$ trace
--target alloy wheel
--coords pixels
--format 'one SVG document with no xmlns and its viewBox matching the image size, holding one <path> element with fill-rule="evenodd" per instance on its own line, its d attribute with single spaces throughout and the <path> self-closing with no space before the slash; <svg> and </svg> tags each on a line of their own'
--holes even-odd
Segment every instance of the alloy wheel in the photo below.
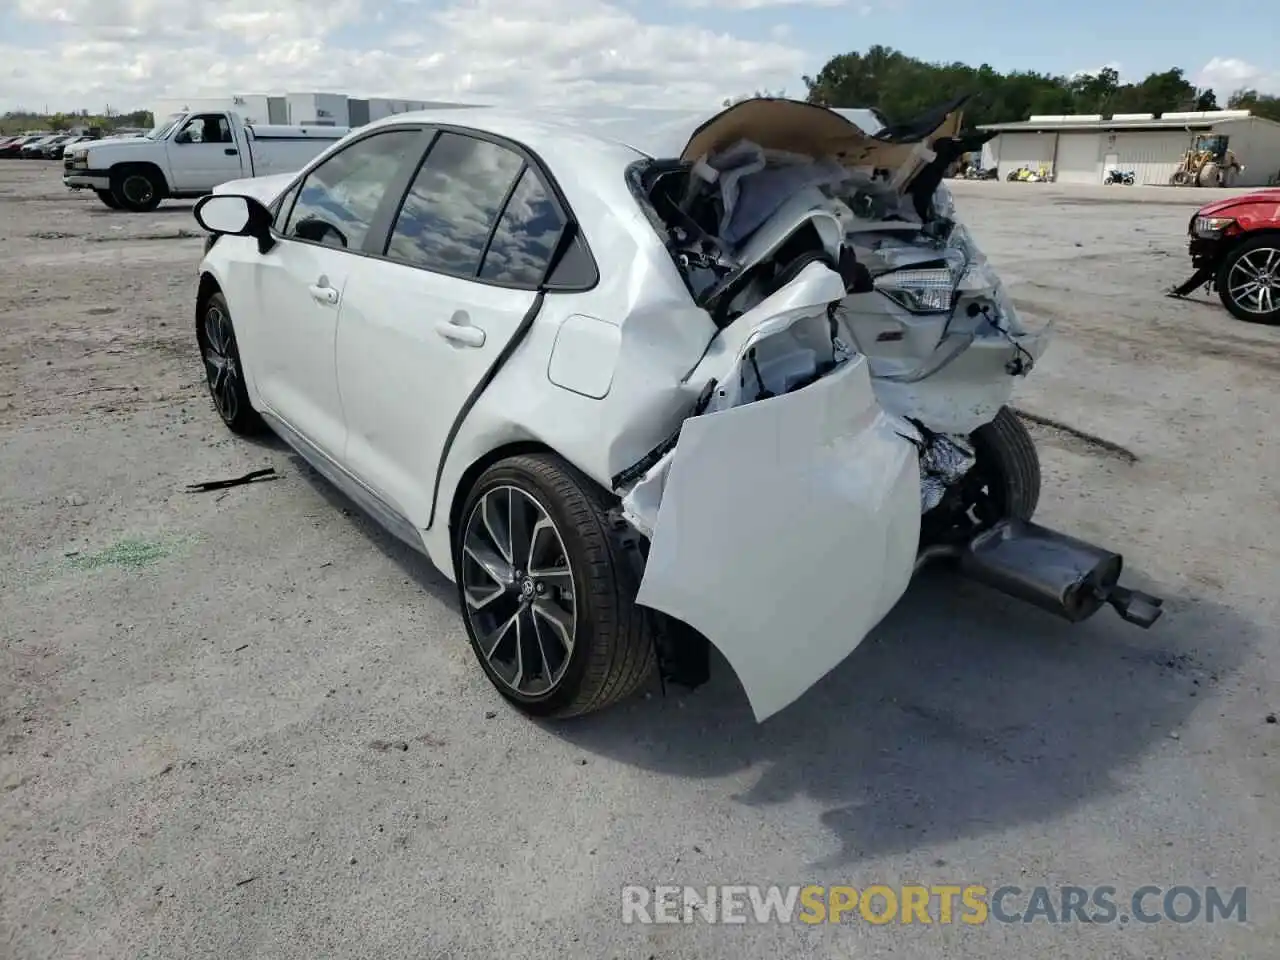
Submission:
<svg viewBox="0 0 1280 960">
<path fill-rule="evenodd" d="M 1251 314 L 1266 315 L 1280 308 L 1280 248 L 1259 247 L 1242 254 L 1230 268 L 1227 278 L 1227 291 L 1233 302 L 1243 310 Z"/>
<path fill-rule="evenodd" d="M 464 528 L 459 575 L 468 618 L 479 654 L 495 678 L 521 698 L 543 697 L 554 689 L 564 675 L 573 652 L 577 625 L 577 608 L 572 568 L 560 532 L 544 507 L 532 495 L 517 487 L 504 485 L 487 490 L 472 509 Z"/>
<path fill-rule="evenodd" d="M 234 421 L 239 410 L 239 402 L 237 394 L 239 371 L 234 344 L 234 335 L 229 317 L 221 307 L 214 303 L 205 308 L 203 356 L 210 393 L 219 414 L 228 425 Z"/>
</svg>

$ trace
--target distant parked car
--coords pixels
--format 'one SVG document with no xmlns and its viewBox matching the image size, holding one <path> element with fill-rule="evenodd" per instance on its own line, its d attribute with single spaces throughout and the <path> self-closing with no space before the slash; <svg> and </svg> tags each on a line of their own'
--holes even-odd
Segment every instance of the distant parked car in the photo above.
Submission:
<svg viewBox="0 0 1280 960">
<path fill-rule="evenodd" d="M 43 156 L 41 152 L 45 146 L 67 139 L 69 135 L 52 134 L 32 140 L 21 148 L 20 155 L 22 159 L 37 159 Z"/>
<path fill-rule="evenodd" d="M 91 141 L 95 138 L 83 135 L 75 135 L 63 141 L 49 144 L 43 147 L 42 155 L 47 159 L 51 159 L 58 160 L 62 159 L 67 148 L 79 143 Z"/>
<path fill-rule="evenodd" d="M 1226 309 L 1239 320 L 1280 325 L 1280 189 L 1263 189 L 1255 192 L 1215 200 L 1199 209 L 1188 224 L 1189 250 L 1195 272 L 1185 282 L 1169 291 L 1170 296 L 1183 297 L 1202 284 L 1216 290 Z"/>
<path fill-rule="evenodd" d="M 39 138 L 34 135 L 23 135 L 13 138 L 0 146 L 0 159 L 12 159 L 19 158 L 23 147 L 34 140 Z"/>
</svg>

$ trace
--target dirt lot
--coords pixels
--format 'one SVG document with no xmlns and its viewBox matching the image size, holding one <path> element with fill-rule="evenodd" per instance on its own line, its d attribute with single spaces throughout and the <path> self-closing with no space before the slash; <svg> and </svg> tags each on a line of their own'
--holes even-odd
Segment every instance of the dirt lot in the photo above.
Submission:
<svg viewBox="0 0 1280 960">
<path fill-rule="evenodd" d="M 471 659 L 449 587 L 426 564 L 392 543 L 278 445 L 234 441 L 220 426 L 203 391 L 191 320 L 200 242 L 187 205 L 129 216 L 62 189 L 56 164 L 3 162 L 0 181 L 0 958 L 150 957 L 271 958 L 568 956 L 590 958 L 883 957 L 1275 957 L 1280 940 L 1280 726 L 1265 719 L 1279 708 L 1280 435 L 1276 427 L 1280 331 L 1236 323 L 1213 301 L 1173 303 L 1157 292 L 1186 273 L 1183 232 L 1200 192 L 959 183 L 959 207 L 1029 315 L 1058 322 L 1057 340 L 1017 402 L 1079 433 L 1038 426 L 1046 471 L 1045 522 L 1124 548 L 1137 581 L 1168 596 L 1166 619 L 1145 633 L 1108 614 L 1073 628 L 981 590 L 930 574 L 857 653 L 793 707 L 759 727 L 727 670 L 694 695 L 649 696 L 569 726 L 536 725 L 504 707 Z M 919 883 L 1115 886 L 1121 907 L 1138 886 L 1248 887 L 1248 922 L 834 926 L 622 926 L 618 892 L 624 883 Z M 283 480 L 192 496 L 184 485 L 272 464 Z"/>
</svg>

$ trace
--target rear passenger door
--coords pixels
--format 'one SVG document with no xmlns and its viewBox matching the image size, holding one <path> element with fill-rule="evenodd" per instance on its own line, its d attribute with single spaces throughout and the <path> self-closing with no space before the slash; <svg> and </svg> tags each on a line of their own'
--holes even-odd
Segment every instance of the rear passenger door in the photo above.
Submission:
<svg viewBox="0 0 1280 960">
<path fill-rule="evenodd" d="M 453 130 L 439 132 L 406 195 L 379 258 L 362 257 L 349 274 L 337 342 L 338 381 L 347 419 L 346 464 L 419 530 L 429 526 L 437 467 L 455 422 L 474 391 L 533 310 L 537 291 L 568 220 L 545 180 L 518 145 Z"/>
</svg>

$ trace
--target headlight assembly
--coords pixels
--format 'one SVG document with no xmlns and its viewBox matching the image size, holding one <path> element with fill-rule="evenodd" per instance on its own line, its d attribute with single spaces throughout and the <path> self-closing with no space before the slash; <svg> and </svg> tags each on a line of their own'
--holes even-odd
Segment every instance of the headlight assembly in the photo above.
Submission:
<svg viewBox="0 0 1280 960">
<path fill-rule="evenodd" d="M 1230 226 L 1235 222 L 1233 217 L 1212 217 L 1196 216 L 1192 230 L 1198 237 L 1211 238 L 1218 237 Z"/>
</svg>

